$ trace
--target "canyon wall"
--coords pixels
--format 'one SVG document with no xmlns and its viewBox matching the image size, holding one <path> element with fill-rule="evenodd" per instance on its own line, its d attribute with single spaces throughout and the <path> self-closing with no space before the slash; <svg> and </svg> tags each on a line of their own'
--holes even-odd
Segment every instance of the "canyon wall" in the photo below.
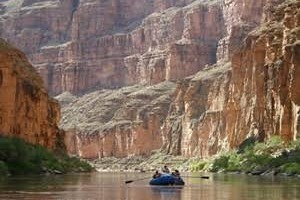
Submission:
<svg viewBox="0 0 300 200">
<path fill-rule="evenodd" d="M 66 141 L 69 152 L 88 158 L 95 158 L 111 156 L 121 157 L 133 155 L 149 155 L 151 151 L 162 147 L 167 153 L 182 154 L 189 156 L 202 156 L 214 154 L 220 150 L 220 145 L 224 148 L 229 148 L 228 142 L 223 134 L 225 121 L 223 114 L 229 96 L 228 92 L 231 79 L 231 65 L 228 61 L 240 46 L 247 33 L 259 24 L 262 18 L 265 1 L 259 1 L 254 4 L 245 0 L 221 1 L 209 3 L 202 1 L 196 1 L 184 7 L 174 7 L 158 13 L 154 13 L 142 20 L 142 24 L 126 35 L 136 35 L 144 39 L 134 40 L 143 42 L 126 43 L 127 39 L 123 39 L 122 47 L 134 48 L 120 62 L 124 62 L 125 68 L 118 68 L 120 75 L 118 81 L 127 80 L 122 84 L 129 85 L 138 83 L 143 84 L 146 89 L 148 84 L 156 84 L 165 80 L 182 80 L 176 90 L 174 103 L 170 107 L 172 90 L 168 91 L 169 99 L 164 105 L 159 107 L 160 113 L 153 113 L 152 109 L 143 112 L 139 111 L 141 106 L 146 106 L 150 101 L 141 101 L 137 98 L 129 101 L 137 100 L 141 104 L 134 104 L 130 107 L 119 106 L 115 101 L 122 102 L 126 105 L 129 100 L 127 95 L 123 95 L 113 98 L 104 98 L 101 91 L 77 98 L 65 92 L 57 98 L 63 103 L 67 99 L 63 108 L 63 114 L 62 127 L 68 131 Z M 115 44 L 115 37 L 110 35 L 110 39 L 106 44 L 111 48 L 112 44 L 116 48 L 120 48 L 120 43 Z M 202 133 L 191 131 L 198 123 L 203 124 Z M 183 80 L 185 76 L 196 73 L 200 69 L 204 70 L 197 75 Z M 107 52 L 114 53 L 120 53 L 115 49 L 97 54 L 106 56 Z M 118 94 L 121 90 L 111 90 L 110 94 Z M 202 121 L 196 122 L 204 115 L 210 115 Z M 216 62 L 220 63 L 210 68 L 206 67 Z M 211 136 L 210 131 L 215 135 L 220 134 L 220 138 Z M 105 78 L 99 77 L 99 81 L 104 81 L 109 84 Z M 185 109 L 185 101 L 190 103 Z M 93 102 L 93 106 L 89 106 L 89 101 Z M 112 69 L 106 65 L 106 70 Z M 118 115 L 125 112 L 127 115 Z M 103 49 L 107 46 L 100 45 Z M 142 112 L 144 117 L 139 117 Z M 191 80 L 193 86 L 189 86 Z"/>
<path fill-rule="evenodd" d="M 259 141 L 274 135 L 279 135 L 288 140 L 297 139 L 300 130 L 298 77 L 299 59 L 299 2 L 291 0 L 289 1 L 261 1 L 252 4 L 245 1 L 226 1 L 222 8 L 224 26 L 225 37 L 220 38 L 215 52 L 217 64 L 204 67 L 195 75 L 185 78 L 178 82 L 176 88 L 163 90 L 168 97 L 164 104 L 159 104 L 156 110 L 152 107 L 141 113 L 142 108 L 158 97 L 148 96 L 141 101 L 140 96 L 131 96 L 128 91 L 120 96 L 106 99 L 101 93 L 94 96 L 76 99 L 63 97 L 72 101 L 64 109 L 65 120 L 80 117 L 79 123 L 63 121 L 63 127 L 71 131 L 67 138 L 68 149 L 72 152 L 88 158 L 96 158 L 110 156 L 123 157 L 133 155 L 148 155 L 151 151 L 160 147 L 167 153 L 175 155 L 183 155 L 187 157 L 208 157 L 222 151 L 237 147 L 248 137 L 255 136 Z M 153 83 L 161 81 L 160 77 L 168 76 L 180 78 L 175 74 L 185 74 L 181 71 L 163 71 L 163 58 L 168 52 L 161 50 L 158 54 L 146 53 L 140 57 L 138 55 L 126 57 L 125 62 L 129 68 L 133 66 L 132 77 L 140 80 L 146 77 L 148 81 L 141 82 L 148 84 L 152 77 L 144 71 L 146 65 L 134 63 L 144 62 L 157 67 L 157 71 L 161 73 Z M 198 59 L 202 55 L 193 44 L 183 47 L 177 44 L 171 48 L 170 52 L 175 51 L 173 60 L 179 60 L 170 64 L 174 68 L 179 61 Z M 88 111 L 85 115 L 74 113 L 80 102 L 84 105 L 80 112 Z M 102 98 L 101 103 L 90 106 L 88 102 L 97 102 L 96 97 Z M 258 24 L 263 17 L 264 23 L 253 31 L 249 33 Z M 121 89 L 108 92 L 113 95 L 120 93 Z M 197 32 L 197 26 L 192 26 L 193 30 Z M 244 10 L 243 14 L 239 14 L 238 10 Z M 200 20 L 195 15 L 192 20 Z M 265 4 L 265 13 L 261 14 Z M 158 62 L 152 63 L 153 57 Z"/>
<path fill-rule="evenodd" d="M 254 1 L 244 0 L 218 0 L 214 1 L 202 0 L 115 0 L 111 1 L 93 0 L 6 0 L 0 2 L 0 16 L 1 36 L 23 50 L 42 76 L 50 93 L 56 95 L 66 91 L 77 94 L 101 88 L 113 88 L 137 84 L 155 84 L 166 80 L 173 81 L 194 74 L 206 65 L 210 65 L 221 59 L 227 59 L 238 45 L 247 32 L 259 24 L 265 0 Z"/>
<path fill-rule="evenodd" d="M 111 156 L 122 157 L 138 155 L 149 155 L 152 151 L 161 148 L 162 142 L 161 127 L 168 111 L 175 88 L 175 84 L 171 82 L 165 82 L 152 86 L 137 85 L 114 90 L 103 90 L 90 93 L 78 98 L 73 96 L 69 93 L 63 93 L 56 98 L 64 105 L 62 111 L 63 116 L 62 121 L 62 128 L 68 130 L 66 134 L 65 141 L 68 152 L 72 154 L 76 154 L 82 157 L 92 159 Z"/>
<path fill-rule="evenodd" d="M 163 129 L 163 149 L 168 153 L 178 155 L 208 157 L 221 151 L 236 147 L 248 137 L 253 136 L 262 140 L 273 135 L 279 135 L 288 140 L 299 138 L 300 128 L 300 101 L 299 97 L 300 93 L 298 85 L 300 80 L 299 76 L 300 30 L 300 1 L 284 1 L 278 6 L 271 6 L 266 9 L 265 23 L 249 34 L 240 50 L 234 53 L 230 63 L 218 65 L 206 70 L 201 71 L 193 77 L 184 81 L 177 86 L 176 97 L 172 105 Z"/>
<path fill-rule="evenodd" d="M 217 0 L 213 1 L 199 0 L 117 0 L 107 1 L 97 0 L 6 0 L 0 2 L 0 15 L 1 35 L 24 50 L 45 81 L 48 88 L 52 95 L 61 94 L 57 97 L 63 106 L 63 117 L 60 125 L 67 131 L 65 139 L 69 152 L 85 158 L 97 158 L 111 156 L 121 157 L 137 155 L 149 155 L 151 151 L 161 148 L 165 152 L 176 155 L 208 157 L 221 151 L 236 147 L 250 135 L 262 139 L 275 135 L 279 135 L 288 140 L 297 138 L 299 134 L 299 88 L 297 90 L 299 61 L 299 3 L 295 0 Z M 176 86 L 173 82 L 179 81 Z"/>
<path fill-rule="evenodd" d="M 229 98 L 228 90 L 232 74 L 230 63 L 222 64 L 219 66 L 215 66 L 199 72 L 194 76 L 186 79 L 177 84 L 177 86 L 174 99 L 170 107 L 169 112 L 162 129 L 163 143 L 162 149 L 167 153 L 176 155 L 195 156 L 203 157 L 217 153 L 220 150 L 229 148 L 225 130 L 227 123 L 226 119 L 231 119 L 226 117 L 225 110 L 226 104 Z"/>
<path fill-rule="evenodd" d="M 48 96 L 42 80 L 34 68 L 30 64 L 23 53 L 9 45 L 4 40 L 0 39 L 0 58 L 1 62 L 0 67 L 0 135 L 20 137 L 28 142 L 35 144 L 39 144 L 51 149 L 58 147 L 59 139 L 64 138 L 63 132 L 57 128 L 60 118 L 60 108 L 58 102 Z"/>
<path fill-rule="evenodd" d="M 255 136 L 259 141 L 274 135 L 279 135 L 288 140 L 296 139 L 299 134 L 299 104 L 297 84 L 297 68 L 299 68 L 299 3 L 295 1 L 261 1 L 256 4 L 249 4 L 245 1 L 229 1 L 222 5 L 222 16 L 224 24 L 222 32 L 225 37 L 219 39 L 215 52 L 217 64 L 204 67 L 195 75 L 185 78 L 178 82 L 174 93 L 169 91 L 170 98 L 165 109 L 160 109 L 161 113 L 151 118 L 152 112 L 145 112 L 144 118 L 140 118 L 136 115 L 127 115 L 132 108 L 122 107 L 114 111 L 114 116 L 119 116 L 119 122 L 131 116 L 126 128 L 127 136 L 123 138 L 124 130 L 114 123 L 109 132 L 101 130 L 94 132 L 95 136 L 85 136 L 89 129 L 81 125 L 71 134 L 68 142 L 73 152 L 78 152 L 81 156 L 91 158 L 111 156 L 123 157 L 130 155 L 146 155 L 161 146 L 164 152 L 175 155 L 206 157 L 237 147 L 248 137 Z M 130 67 L 135 67 L 135 63 L 144 62 L 149 63 L 154 56 L 152 51 L 141 56 L 127 56 L 125 62 Z M 178 47 L 171 51 L 182 51 L 182 58 L 178 57 L 178 52 L 174 59 L 193 59 L 195 50 L 192 45 L 186 48 Z M 145 65 L 141 65 L 133 69 L 132 76 L 137 79 L 149 78 L 142 83 L 148 84 L 151 78 L 145 71 L 142 77 L 136 70 L 145 70 Z M 150 124 L 147 129 L 138 129 L 134 126 L 136 119 L 142 119 L 143 124 Z M 92 122 L 102 120 L 87 117 L 81 121 L 87 123 L 92 127 L 96 127 Z M 177 72 L 166 71 L 166 73 L 155 77 L 157 78 Z M 161 57 L 169 53 L 162 50 L 158 53 Z M 253 28 L 259 25 L 263 18 L 264 23 L 252 32 Z M 123 96 L 121 102 L 127 102 L 127 96 Z M 127 113 L 126 117 L 119 115 L 120 111 Z M 65 128 L 71 130 L 67 123 L 63 123 Z M 141 133 L 139 140 L 132 140 Z M 161 119 L 152 124 L 159 115 Z M 239 15 L 238 10 L 247 10 Z M 158 72 L 164 72 L 163 68 L 158 68 Z M 200 20 L 196 15 L 192 20 Z M 197 52 L 197 57 L 201 57 L 201 53 Z M 163 63 L 159 57 L 157 63 Z M 169 64 L 175 67 L 177 62 Z M 140 105 L 132 107 L 138 110 Z M 110 119 L 105 124 L 115 121 Z M 66 114 L 72 112 L 65 110 Z M 141 147 L 139 141 L 143 141 Z M 155 137 L 151 135 L 154 131 Z"/>
</svg>

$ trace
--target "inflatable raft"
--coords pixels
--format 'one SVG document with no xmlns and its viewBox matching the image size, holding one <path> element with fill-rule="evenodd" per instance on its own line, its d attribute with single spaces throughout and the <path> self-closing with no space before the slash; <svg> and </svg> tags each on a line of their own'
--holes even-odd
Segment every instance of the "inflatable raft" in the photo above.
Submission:
<svg viewBox="0 0 300 200">
<path fill-rule="evenodd" d="M 153 178 L 149 183 L 151 185 L 165 185 L 163 186 L 168 185 L 183 185 L 185 184 L 183 180 L 180 177 L 174 176 L 170 174 L 162 174 L 161 176 L 157 178 Z"/>
</svg>

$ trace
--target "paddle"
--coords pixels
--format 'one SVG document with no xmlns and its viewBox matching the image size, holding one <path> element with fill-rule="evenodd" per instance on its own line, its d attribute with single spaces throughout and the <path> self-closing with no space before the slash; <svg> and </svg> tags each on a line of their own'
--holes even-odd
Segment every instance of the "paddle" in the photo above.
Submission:
<svg viewBox="0 0 300 200">
<path fill-rule="evenodd" d="M 152 177 L 144 177 L 144 178 L 133 180 L 131 180 L 125 181 L 125 184 L 131 183 L 135 181 L 146 180 L 144 179 L 149 179 Z M 192 178 L 196 178 L 209 179 L 209 176 L 180 176 L 183 177 Z"/>
<path fill-rule="evenodd" d="M 209 176 L 181 176 L 183 177 L 192 178 L 196 178 L 209 179 Z"/>
<path fill-rule="evenodd" d="M 138 179 L 134 180 L 131 180 L 125 181 L 125 184 L 131 183 L 135 181 L 146 180 L 144 179 L 149 179 L 152 177 L 146 177 Z"/>
</svg>

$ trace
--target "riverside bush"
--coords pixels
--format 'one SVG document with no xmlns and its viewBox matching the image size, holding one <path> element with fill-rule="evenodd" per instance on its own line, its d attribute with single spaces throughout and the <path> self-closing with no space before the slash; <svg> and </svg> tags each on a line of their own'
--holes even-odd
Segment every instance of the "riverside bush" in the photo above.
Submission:
<svg viewBox="0 0 300 200">
<path fill-rule="evenodd" d="M 8 168 L 4 162 L 2 161 L 0 161 L 0 175 L 8 175 L 9 174 L 8 169 Z"/>
<path fill-rule="evenodd" d="M 63 153 L 59 155 L 55 154 L 44 147 L 38 145 L 34 145 L 27 143 L 22 140 L 18 138 L 0 137 L 0 174 L 28 174 L 38 174 L 48 172 L 53 172 L 55 171 L 60 173 L 75 172 L 88 172 L 92 171 L 92 167 L 87 163 L 76 158 L 72 158 Z"/>
<path fill-rule="evenodd" d="M 300 140 L 295 141 L 289 144 L 287 144 L 277 136 L 275 136 L 270 138 L 270 139 L 263 143 L 257 143 L 248 146 L 243 149 L 242 153 L 238 153 L 242 151 L 236 151 L 228 152 L 225 154 L 220 155 L 212 161 L 211 160 L 209 171 L 214 172 L 218 172 L 222 171 L 227 172 L 238 172 L 240 171 L 249 172 L 257 170 L 262 170 L 275 169 L 282 173 L 293 174 L 300 174 Z M 191 171 L 200 171 L 204 169 L 208 164 L 203 165 L 204 161 L 198 161 L 199 163 L 194 163 L 191 167 Z"/>
<path fill-rule="evenodd" d="M 224 170 L 233 172 L 236 171 L 241 171 L 242 169 L 242 157 L 238 154 L 236 152 L 229 154 L 228 164 L 227 168 Z"/>
<path fill-rule="evenodd" d="M 190 167 L 191 171 L 202 171 L 205 167 L 207 164 L 206 162 L 202 161 L 195 161 L 197 162 L 192 162 Z"/>
<path fill-rule="evenodd" d="M 210 170 L 210 171 L 215 172 L 221 171 L 227 169 L 229 161 L 230 156 L 226 155 L 221 155 L 221 156 L 217 158 L 213 161 L 212 166 Z"/>
<path fill-rule="evenodd" d="M 300 174 L 300 163 L 287 163 L 280 167 L 281 171 L 290 175 L 299 174 Z"/>
</svg>

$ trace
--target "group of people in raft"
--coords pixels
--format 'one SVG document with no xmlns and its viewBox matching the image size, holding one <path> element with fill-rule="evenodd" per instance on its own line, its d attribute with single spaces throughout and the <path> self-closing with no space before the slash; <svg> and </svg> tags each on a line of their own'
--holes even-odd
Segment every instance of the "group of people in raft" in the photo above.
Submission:
<svg viewBox="0 0 300 200">
<path fill-rule="evenodd" d="M 174 170 L 174 172 L 170 173 L 170 171 L 167 166 L 164 166 L 161 173 L 158 171 L 157 170 L 153 176 L 153 179 L 148 183 L 151 185 L 183 185 L 185 184 L 181 177 L 180 178 L 180 174 L 178 170 Z"/>
<path fill-rule="evenodd" d="M 180 179 L 181 179 L 179 171 L 176 169 L 177 170 L 173 170 L 175 171 L 171 173 L 171 175 L 176 177 Z M 156 170 L 153 176 L 153 180 L 154 179 L 161 177 L 162 174 L 157 170 Z M 170 174 L 170 171 L 168 167 L 166 166 L 165 165 L 162 169 L 162 172 L 166 174 Z"/>
</svg>

